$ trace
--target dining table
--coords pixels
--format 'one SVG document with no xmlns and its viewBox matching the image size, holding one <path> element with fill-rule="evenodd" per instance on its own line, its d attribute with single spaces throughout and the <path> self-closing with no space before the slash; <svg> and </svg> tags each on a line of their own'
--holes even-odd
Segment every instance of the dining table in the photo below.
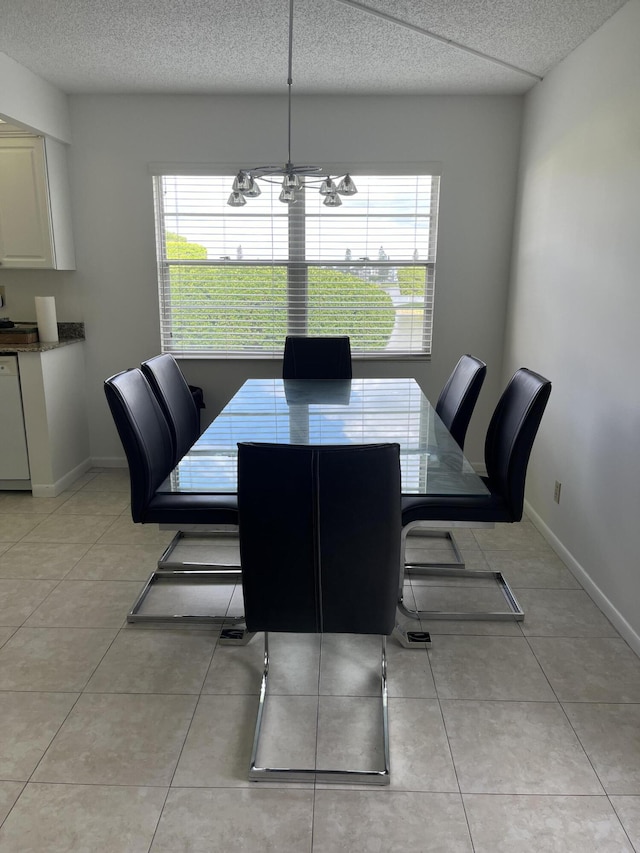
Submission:
<svg viewBox="0 0 640 853">
<path fill-rule="evenodd" d="M 157 491 L 164 493 L 235 494 L 237 489 L 237 446 L 239 442 L 263 442 L 284 444 L 339 445 L 397 442 L 400 447 L 402 494 L 410 496 L 447 494 L 474 495 L 488 494 L 488 490 L 444 425 L 416 380 L 411 378 L 362 378 L 347 380 L 295 380 L 272 378 L 251 378 L 244 383 L 183 457 Z"/>
<path fill-rule="evenodd" d="M 483 495 L 489 492 L 414 378 L 360 378 L 348 380 L 297 380 L 274 378 L 251 378 L 246 380 L 158 488 L 157 493 L 183 493 L 221 495 L 236 495 L 238 443 L 249 442 L 306 445 L 347 445 L 396 442 L 400 448 L 402 494 L 408 496 L 431 495 Z M 160 563 L 148 585 L 178 579 L 191 583 L 215 581 L 216 573 L 193 564 L 187 570 L 172 568 L 171 557 Z M 399 627 L 396 632 L 397 639 L 408 649 L 430 643 L 428 632 Z M 247 633 L 237 625 L 222 629 L 221 636 L 226 642 L 247 643 Z M 214 535 L 219 526 L 211 529 L 180 524 L 180 535 Z M 141 607 L 148 591 L 144 589 L 129 616 L 129 621 L 142 621 Z M 429 527 L 451 528 L 451 522 L 430 522 Z M 219 621 L 218 617 L 188 617 L 194 621 Z M 406 533 L 403 529 L 402 554 L 403 561 Z M 178 529 L 169 525 L 160 525 L 168 529 Z"/>
</svg>

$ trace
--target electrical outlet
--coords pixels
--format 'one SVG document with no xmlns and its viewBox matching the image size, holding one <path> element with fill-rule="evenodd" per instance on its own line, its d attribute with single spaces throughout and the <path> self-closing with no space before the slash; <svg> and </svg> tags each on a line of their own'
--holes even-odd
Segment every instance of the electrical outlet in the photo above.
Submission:
<svg viewBox="0 0 640 853">
<path fill-rule="evenodd" d="M 558 504 L 560 503 L 561 489 L 561 484 L 559 481 L 555 481 L 554 494 L 554 501 Z"/>
</svg>

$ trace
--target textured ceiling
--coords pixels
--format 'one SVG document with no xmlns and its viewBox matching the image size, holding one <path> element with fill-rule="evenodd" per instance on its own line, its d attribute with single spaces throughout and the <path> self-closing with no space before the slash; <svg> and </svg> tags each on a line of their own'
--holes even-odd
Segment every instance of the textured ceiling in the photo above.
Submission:
<svg viewBox="0 0 640 853">
<path fill-rule="evenodd" d="M 295 92 L 343 93 L 523 93 L 625 4 L 623 0 L 346 0 L 295 0 L 293 80 Z M 0 0 L 0 50 L 67 93 L 254 93 L 286 91 L 289 0 Z M 491 62 L 473 53 L 485 53 L 505 64 Z M 468 47 L 470 51 L 442 42 L 443 38 Z M 529 73 L 512 70 L 509 64 Z M 433 40 L 425 31 L 441 38 Z"/>
</svg>

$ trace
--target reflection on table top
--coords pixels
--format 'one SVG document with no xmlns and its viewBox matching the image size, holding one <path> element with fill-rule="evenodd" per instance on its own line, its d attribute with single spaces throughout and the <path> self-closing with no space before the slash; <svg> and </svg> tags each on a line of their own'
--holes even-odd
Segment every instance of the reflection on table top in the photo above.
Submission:
<svg viewBox="0 0 640 853">
<path fill-rule="evenodd" d="M 269 379 L 250 379 L 244 384 L 184 457 L 159 491 L 168 492 L 211 493 L 235 493 L 237 472 L 237 443 L 247 441 L 293 444 L 360 444 L 396 441 L 400 446 L 403 494 L 487 494 L 486 488 L 465 458 L 415 380 L 406 378 L 386 379 L 354 379 L 350 381 L 312 381 Z"/>
</svg>

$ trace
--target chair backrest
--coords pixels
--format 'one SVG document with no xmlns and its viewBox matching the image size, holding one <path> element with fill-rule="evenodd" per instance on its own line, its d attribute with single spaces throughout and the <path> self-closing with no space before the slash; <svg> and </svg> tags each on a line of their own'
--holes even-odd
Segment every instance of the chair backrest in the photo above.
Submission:
<svg viewBox="0 0 640 853">
<path fill-rule="evenodd" d="M 344 380 L 352 378 L 352 368 L 350 342 L 349 336 L 322 337 L 287 336 L 285 340 L 283 363 L 283 379 L 297 379 Z"/>
<path fill-rule="evenodd" d="M 136 368 L 113 375 L 104 382 L 105 394 L 128 461 L 131 489 L 131 512 L 134 523 L 144 521 L 145 511 L 155 492 L 174 467 L 173 447 L 168 424 L 153 391 L 140 369 Z"/>
<path fill-rule="evenodd" d="M 542 376 L 525 368 L 520 368 L 514 374 L 503 393 L 492 416 L 487 432 L 485 443 L 485 463 L 491 490 L 501 495 L 514 521 L 522 519 L 526 473 L 532 446 L 551 392 L 551 382 Z"/>
<path fill-rule="evenodd" d="M 322 446 L 240 443 L 238 458 L 238 497 L 240 549 L 246 624 L 249 631 L 324 632 L 390 634 L 394 628 L 400 565 L 401 505 L 399 451 L 398 444 Z"/>
<path fill-rule="evenodd" d="M 200 435 L 200 414 L 188 384 L 175 358 L 169 352 L 154 357 L 142 363 L 141 368 L 157 398 L 168 423 L 174 448 L 174 465 L 183 457 Z"/>
<path fill-rule="evenodd" d="M 436 404 L 436 412 L 439 416 L 459 446 L 463 450 L 467 430 L 483 383 L 486 375 L 486 364 L 473 356 L 466 354 L 461 357 L 449 378 L 443 387 Z"/>
</svg>

